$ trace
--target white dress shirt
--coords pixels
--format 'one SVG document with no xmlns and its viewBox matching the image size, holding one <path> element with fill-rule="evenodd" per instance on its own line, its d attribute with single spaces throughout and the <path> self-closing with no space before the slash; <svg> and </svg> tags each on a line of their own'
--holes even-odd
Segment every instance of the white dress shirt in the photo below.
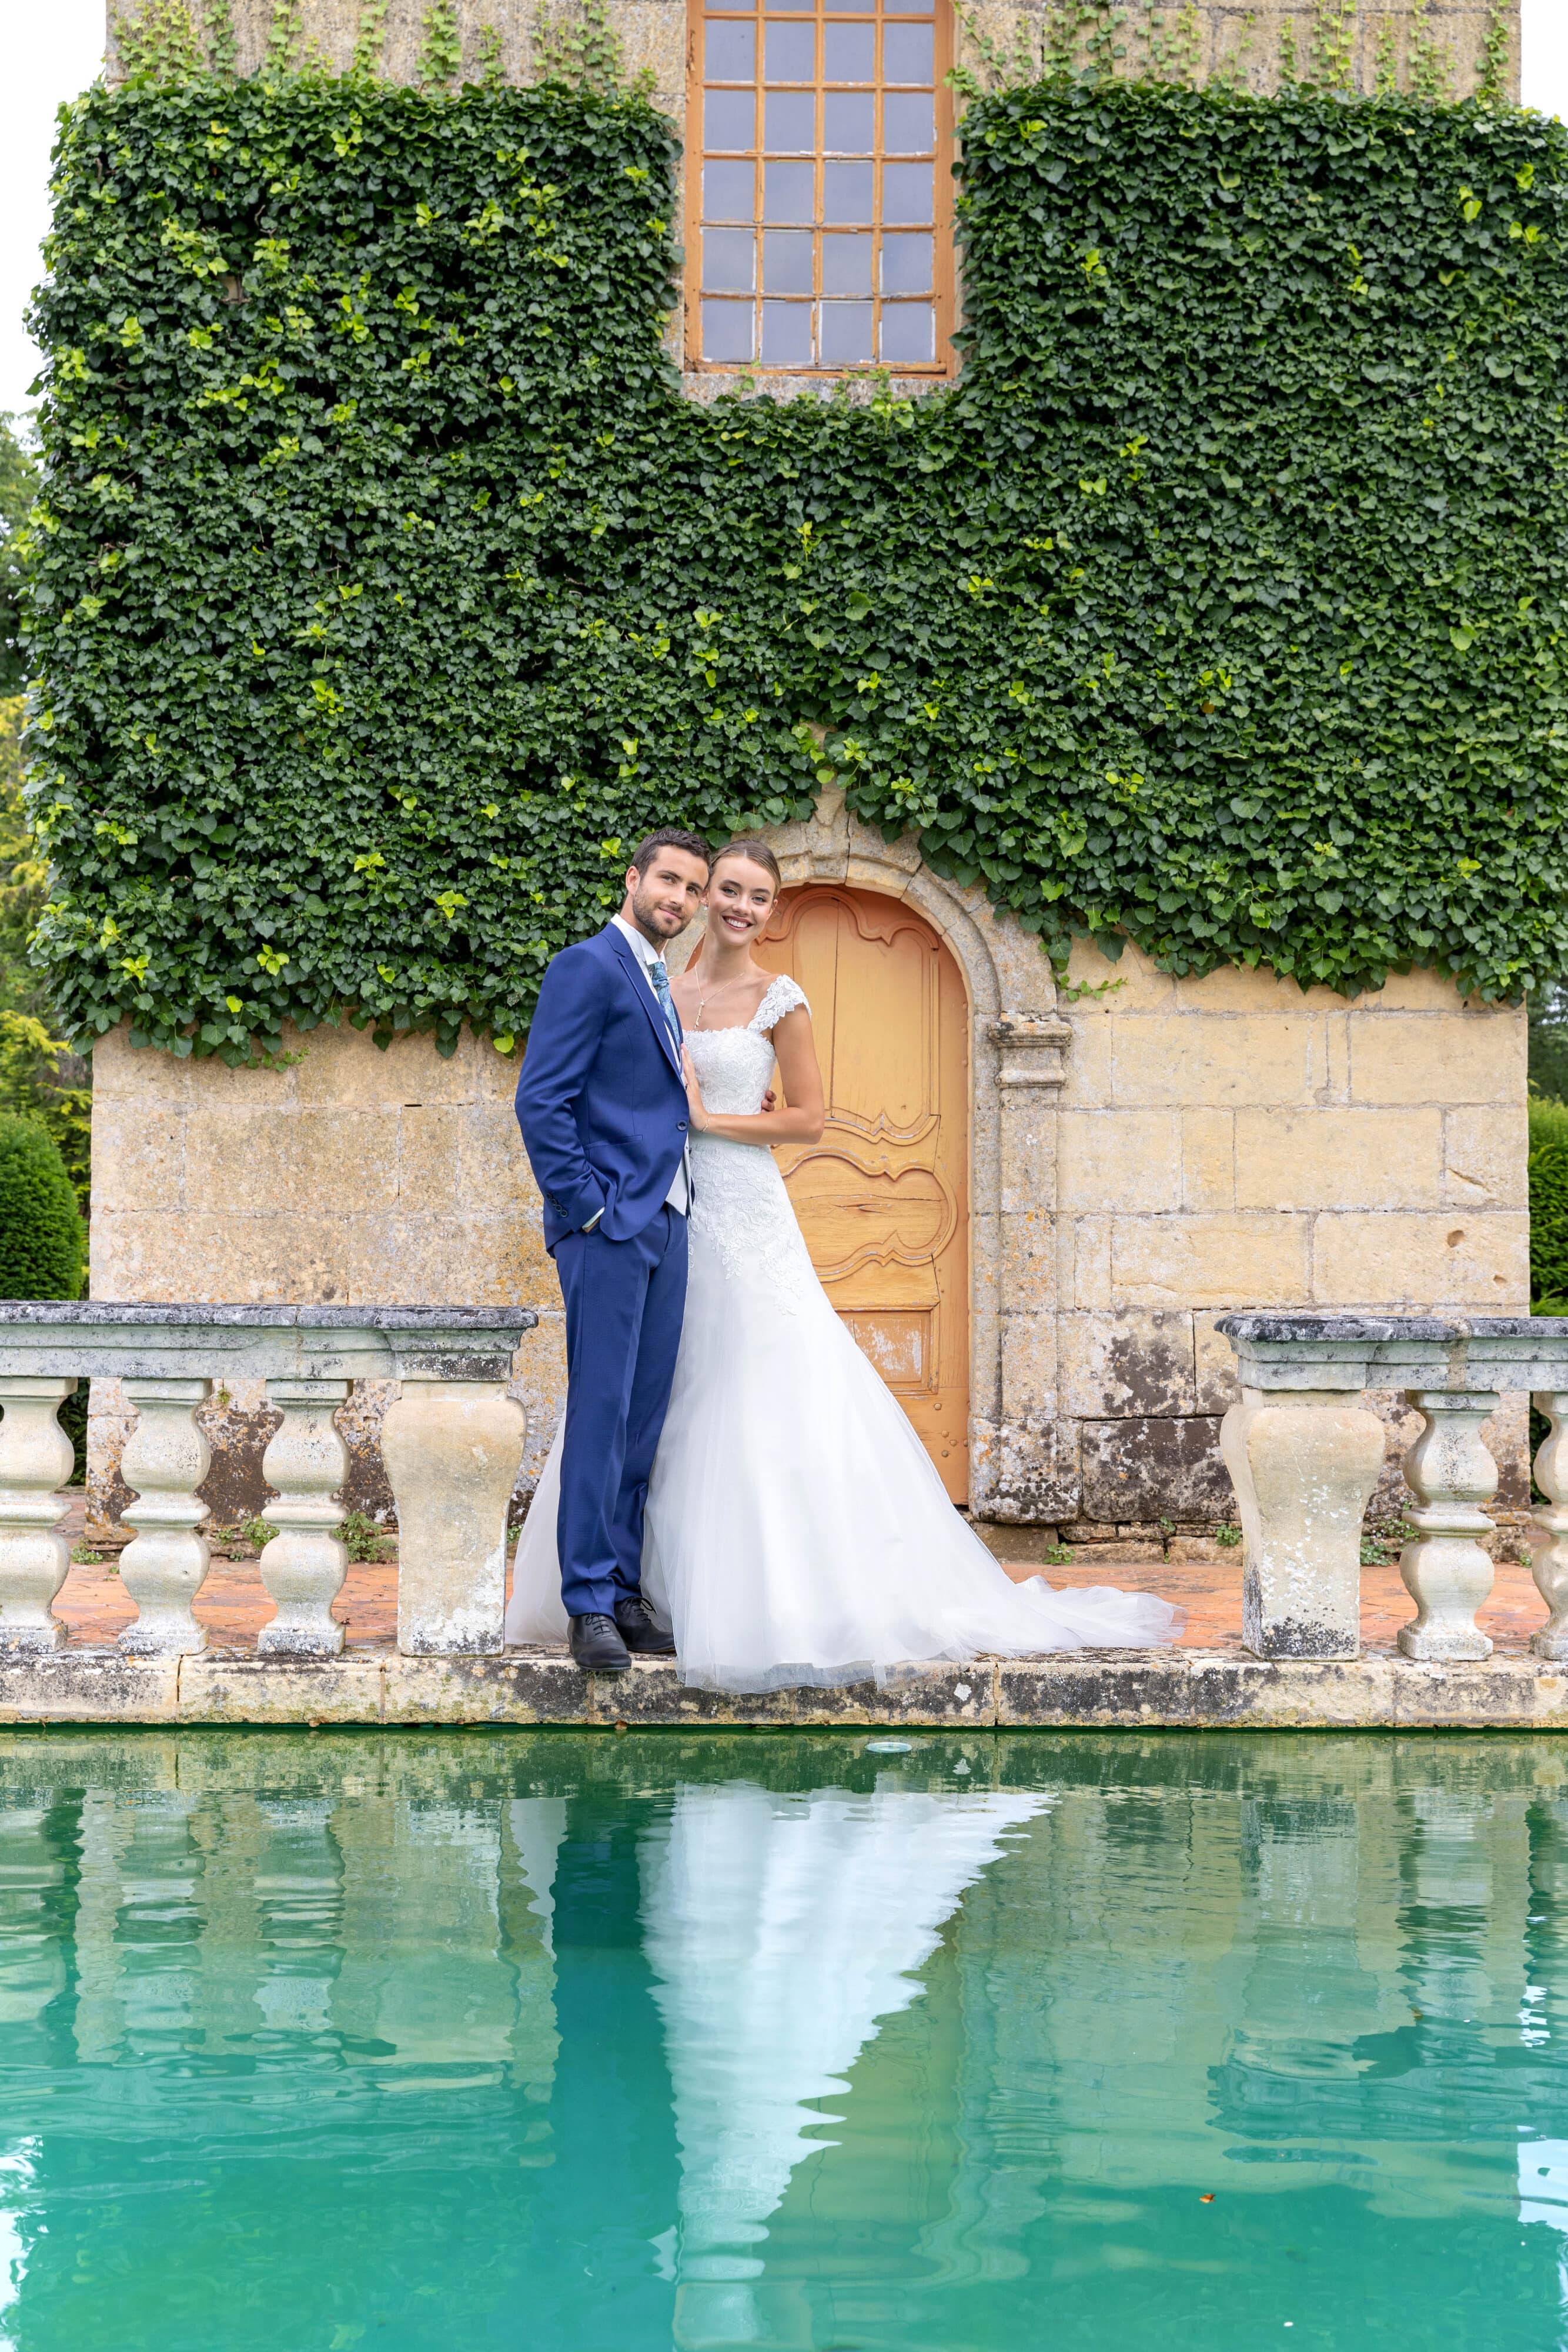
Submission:
<svg viewBox="0 0 1568 2352">
<path fill-rule="evenodd" d="M 640 961 L 661 1023 L 664 1023 L 664 1014 L 651 976 L 651 967 L 655 961 L 660 961 L 659 951 L 643 933 L 618 914 L 611 919 L 631 943 Z M 666 1198 L 666 1204 L 682 1215 L 686 1214 L 689 1202 L 689 1141 L 685 1147 Z"/>
</svg>

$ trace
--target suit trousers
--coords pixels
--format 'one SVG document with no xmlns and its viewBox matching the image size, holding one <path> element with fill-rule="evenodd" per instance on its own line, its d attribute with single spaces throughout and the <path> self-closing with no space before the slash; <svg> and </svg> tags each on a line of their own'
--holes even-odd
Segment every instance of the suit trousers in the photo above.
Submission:
<svg viewBox="0 0 1568 2352">
<path fill-rule="evenodd" d="M 565 1305 L 568 1381 L 557 1538 L 563 1602 L 569 1616 L 612 1612 L 616 1600 L 640 1590 L 643 1514 L 649 1479 L 667 1407 L 680 1338 L 686 1286 L 687 1235 L 685 1217 L 664 1204 L 640 1233 L 624 1240 L 607 1239 L 599 1229 L 565 1234 L 553 1252 Z"/>
</svg>

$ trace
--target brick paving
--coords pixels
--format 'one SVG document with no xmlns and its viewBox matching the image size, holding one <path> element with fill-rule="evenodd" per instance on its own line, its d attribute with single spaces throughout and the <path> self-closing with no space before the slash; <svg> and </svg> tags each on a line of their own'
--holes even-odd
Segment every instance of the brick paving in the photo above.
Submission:
<svg viewBox="0 0 1568 2352">
<path fill-rule="evenodd" d="M 1211 1651 L 1240 1651 L 1240 1552 L 1209 1561 L 1166 1560 L 1151 1550 L 1147 1559 L 1099 1567 L 1081 1554 L 1071 1564 L 1040 1569 L 1049 1584 L 1079 1588 L 1101 1583 L 1156 1591 L 1186 1610 L 1183 1645 Z M 260 1624 L 274 1612 L 255 1560 L 217 1556 L 193 1609 L 214 1647 L 252 1649 Z M 110 1643 L 135 1612 L 116 1572 L 106 1563 L 74 1564 L 56 1605 L 75 1646 Z M 334 1609 L 351 1649 L 391 1648 L 396 1641 L 396 1560 L 350 1567 Z M 1531 1633 L 1548 1614 L 1525 1565 L 1499 1561 L 1492 1596 L 1477 1619 L 1503 1655 L 1525 1655 Z M 1416 1613 L 1394 1563 L 1363 1570 L 1362 1641 L 1371 1654 L 1394 1651 L 1397 1630 Z M 79 1492 L 61 1500 L 72 1506 L 63 1531 L 75 1542 L 82 1533 L 84 1506 Z M 1036 1572 L 1021 1562 L 1004 1562 L 1016 1580 Z"/>
</svg>

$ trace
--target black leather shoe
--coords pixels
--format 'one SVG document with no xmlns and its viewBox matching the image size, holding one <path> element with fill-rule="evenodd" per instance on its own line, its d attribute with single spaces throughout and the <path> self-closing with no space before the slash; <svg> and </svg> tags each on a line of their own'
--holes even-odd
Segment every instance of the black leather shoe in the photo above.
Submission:
<svg viewBox="0 0 1568 2352">
<path fill-rule="evenodd" d="M 570 1650 L 574 1663 L 586 1671 L 617 1673 L 628 1670 L 631 1663 L 630 1654 L 611 1616 L 599 1612 L 570 1618 L 569 1631 Z"/>
<path fill-rule="evenodd" d="M 673 1656 L 675 1653 L 672 1636 L 658 1624 L 652 1605 L 642 1592 L 619 1597 L 614 1605 L 615 1623 L 629 1652 L 643 1655 Z"/>
</svg>

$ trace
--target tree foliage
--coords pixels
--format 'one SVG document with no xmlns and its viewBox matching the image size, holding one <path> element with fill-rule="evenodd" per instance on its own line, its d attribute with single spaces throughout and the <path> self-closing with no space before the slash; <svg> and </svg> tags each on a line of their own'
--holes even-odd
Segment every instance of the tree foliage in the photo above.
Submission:
<svg viewBox="0 0 1568 2352">
<path fill-rule="evenodd" d="M 72 1185 L 53 1139 L 34 1118 L 0 1111 L 0 1298 L 76 1298 L 79 1294 L 85 1260 L 85 1234 Z"/>
<path fill-rule="evenodd" d="M 686 400 L 661 341 L 674 272 L 673 129 L 643 102 L 559 89 L 435 91 L 275 74 L 90 92 L 68 121 L 40 329 L 52 356 L 30 628 L 45 684 L 35 796 L 60 880 L 40 938 L 62 1013 L 80 1038 L 130 1016 L 137 1040 L 237 1059 L 342 1010 L 378 1031 L 525 1028 L 543 963 L 612 904 L 632 841 L 655 819 L 710 831 L 804 814 L 830 779 L 870 823 L 917 834 L 932 865 L 985 887 L 1061 957 L 1076 929 L 1137 943 L 1174 971 L 1253 961 L 1351 992 L 1422 963 L 1489 997 L 1513 995 L 1568 966 L 1564 619 L 1567 146 L 1560 125 L 1492 106 L 1053 81 L 978 97 L 963 127 L 964 371 L 951 388 L 905 401 L 882 379 L 835 398 Z"/>
<path fill-rule="evenodd" d="M 37 470 L 34 459 L 16 435 L 14 417 L 0 411 L 0 702 L 19 693 L 25 679 L 18 634 L 22 568 L 18 540 L 36 493 Z"/>
</svg>

